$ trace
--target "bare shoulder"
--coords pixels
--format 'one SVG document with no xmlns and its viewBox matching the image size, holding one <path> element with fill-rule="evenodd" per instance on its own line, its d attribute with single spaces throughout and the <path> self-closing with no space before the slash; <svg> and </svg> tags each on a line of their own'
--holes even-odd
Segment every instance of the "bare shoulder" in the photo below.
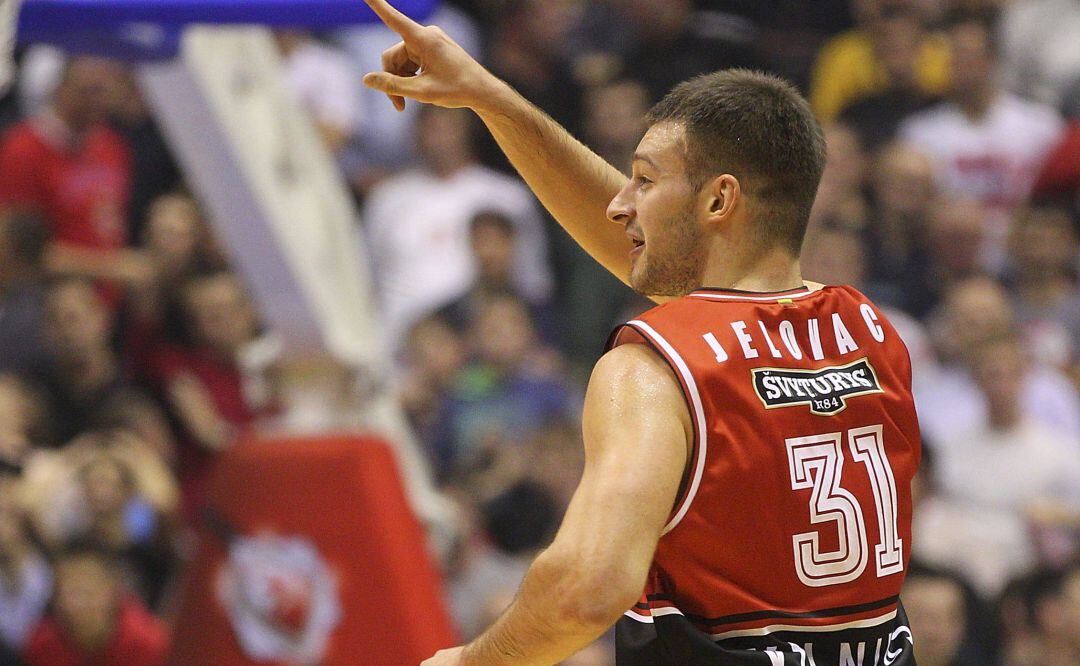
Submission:
<svg viewBox="0 0 1080 666">
<path fill-rule="evenodd" d="M 629 343 L 620 345 L 606 352 L 595 365 L 590 383 L 617 383 L 626 388 L 633 384 L 639 383 L 643 385 L 655 383 L 664 384 L 672 384 L 675 389 L 680 388 L 672 370 L 667 363 L 656 351 L 644 344 Z"/>
<path fill-rule="evenodd" d="M 646 345 L 629 343 L 611 349 L 597 362 L 590 379 L 586 400 L 586 411 L 598 411 L 630 422 L 657 412 L 676 416 L 689 426 L 690 420 L 689 410 L 680 385 L 673 370 L 658 353 Z"/>
</svg>

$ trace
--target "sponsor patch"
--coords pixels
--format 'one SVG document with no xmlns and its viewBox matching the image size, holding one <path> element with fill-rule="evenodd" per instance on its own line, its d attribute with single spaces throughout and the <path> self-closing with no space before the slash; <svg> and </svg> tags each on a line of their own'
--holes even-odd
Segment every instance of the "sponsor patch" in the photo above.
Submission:
<svg viewBox="0 0 1080 666">
<path fill-rule="evenodd" d="M 812 414 L 831 415 L 842 411 L 847 405 L 847 400 L 857 396 L 883 392 L 872 366 L 867 359 L 863 359 L 841 366 L 835 366 L 812 370 L 773 368 L 757 368 L 752 370 L 755 391 L 767 409 L 803 405 L 808 405 Z"/>
</svg>

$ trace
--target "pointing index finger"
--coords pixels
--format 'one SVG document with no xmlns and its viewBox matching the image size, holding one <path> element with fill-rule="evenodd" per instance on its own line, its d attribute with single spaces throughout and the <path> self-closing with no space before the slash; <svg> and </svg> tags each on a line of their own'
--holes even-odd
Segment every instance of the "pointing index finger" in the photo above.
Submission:
<svg viewBox="0 0 1080 666">
<path fill-rule="evenodd" d="M 403 37 L 410 37 L 416 35 L 419 30 L 422 26 L 415 22 L 407 16 L 395 8 L 386 0 L 363 0 L 380 19 L 385 25 Z"/>
</svg>

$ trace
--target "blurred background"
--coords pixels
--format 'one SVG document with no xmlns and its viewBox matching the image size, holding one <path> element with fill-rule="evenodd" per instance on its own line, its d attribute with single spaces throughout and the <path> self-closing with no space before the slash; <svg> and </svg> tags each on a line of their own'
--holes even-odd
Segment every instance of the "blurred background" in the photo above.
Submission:
<svg viewBox="0 0 1080 666">
<path fill-rule="evenodd" d="M 280 89 L 304 121 L 266 168 L 275 177 L 331 183 L 313 206 L 275 200 L 243 153 L 268 143 L 243 120 L 241 102 L 193 105 L 193 94 L 157 65 L 73 54 L 41 42 L 17 47 L 13 82 L 0 106 L 0 664 L 165 663 L 173 635 L 206 609 L 192 589 L 203 584 L 236 631 L 235 662 L 207 653 L 212 663 L 350 663 L 325 646 L 353 616 L 321 599 L 320 536 L 282 546 L 270 560 L 301 588 L 254 583 L 248 592 L 270 632 L 246 631 L 222 586 L 190 573 L 209 548 L 240 563 L 258 550 L 211 544 L 226 506 L 248 488 L 231 486 L 225 460 L 270 438 L 373 432 L 389 443 L 419 525 L 413 555 L 430 564 L 434 593 L 400 597 L 434 607 L 458 640 L 474 637 L 507 605 L 532 557 L 549 541 L 581 473 L 580 406 L 585 382 L 611 328 L 650 306 L 584 255 L 544 212 L 470 112 L 410 106 L 403 115 L 359 81 L 396 37 L 380 26 L 366 24 L 329 30 L 280 29 L 260 36 L 274 81 L 229 74 L 231 90 Z M 788 76 L 808 97 L 828 136 L 828 160 L 804 250 L 805 278 L 857 287 L 885 308 L 910 349 L 925 452 L 918 483 L 912 563 L 904 596 L 920 664 L 1080 664 L 1080 1 L 1062 0 L 443 0 L 426 17 L 618 168 L 627 169 L 649 106 L 675 84 L 695 74 L 736 65 Z M 181 57 L 190 79 L 248 60 L 193 39 Z M 262 502 L 267 515 L 245 525 L 243 514 L 228 515 L 231 532 L 283 532 L 274 502 Z M 613 664 L 609 636 L 567 663 Z M 239 190 L 223 172 L 245 175 L 254 213 L 239 215 Z M 340 306 L 360 308 L 335 330 L 335 297 L 356 293 Z M 321 234 L 323 254 L 304 254 L 304 237 Z M 356 543 L 379 550 L 384 527 Z M 239 144 L 204 139 L 216 127 Z M 235 157 L 229 163 L 203 159 L 217 149 Z M 329 558 L 340 580 L 351 565 Z M 329 236 L 321 218 L 344 220 Z M 376 654 L 367 663 L 404 663 Z"/>
</svg>

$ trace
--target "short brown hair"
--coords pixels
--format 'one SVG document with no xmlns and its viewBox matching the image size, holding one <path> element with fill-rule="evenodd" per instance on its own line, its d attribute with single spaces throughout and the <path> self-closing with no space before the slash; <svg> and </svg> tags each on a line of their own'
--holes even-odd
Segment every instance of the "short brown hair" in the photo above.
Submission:
<svg viewBox="0 0 1080 666">
<path fill-rule="evenodd" d="M 729 69 L 699 76 L 679 84 L 650 111 L 647 119 L 651 125 L 669 121 L 683 124 L 687 137 L 687 156 L 691 183 L 698 188 L 714 175 L 729 173 L 738 179 L 742 189 L 752 200 L 753 218 L 760 228 L 760 237 L 764 243 L 785 245 L 795 253 L 799 252 L 825 161 L 825 142 L 821 128 L 806 101 L 792 84 L 776 76 L 744 69 Z"/>
</svg>

